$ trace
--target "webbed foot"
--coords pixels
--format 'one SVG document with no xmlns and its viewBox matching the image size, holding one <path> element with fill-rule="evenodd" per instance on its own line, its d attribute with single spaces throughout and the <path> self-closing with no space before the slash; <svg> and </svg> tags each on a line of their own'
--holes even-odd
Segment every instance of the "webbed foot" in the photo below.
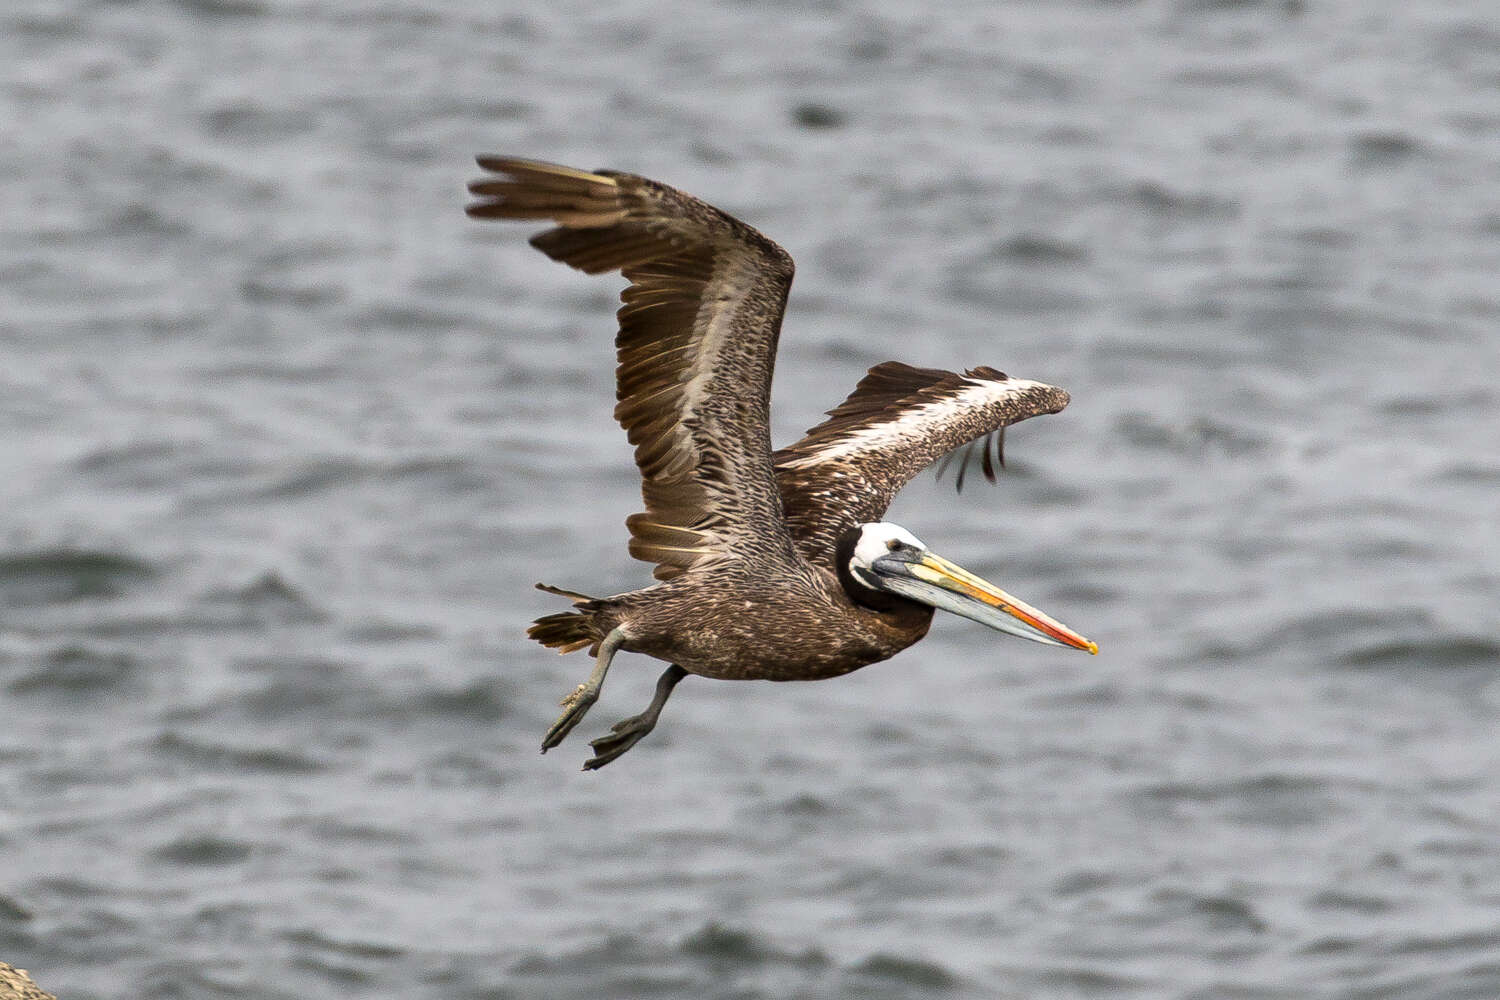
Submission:
<svg viewBox="0 0 1500 1000">
<path fill-rule="evenodd" d="M 622 755 L 653 730 L 661 712 L 673 688 L 688 673 L 679 666 L 673 664 L 659 678 L 652 702 L 644 712 L 616 723 L 610 733 L 590 742 L 596 754 L 583 765 L 584 770 L 598 769 Z"/>
<path fill-rule="evenodd" d="M 590 744 L 596 754 L 582 765 L 584 770 L 597 769 L 614 760 L 626 752 L 655 727 L 656 717 L 643 713 L 616 723 L 609 734 L 594 740 Z"/>
</svg>

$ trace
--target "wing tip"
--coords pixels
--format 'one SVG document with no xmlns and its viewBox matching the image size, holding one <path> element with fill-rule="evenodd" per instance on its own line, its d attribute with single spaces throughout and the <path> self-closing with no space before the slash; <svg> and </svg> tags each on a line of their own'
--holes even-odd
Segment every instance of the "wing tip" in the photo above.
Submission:
<svg viewBox="0 0 1500 1000">
<path fill-rule="evenodd" d="M 480 168 L 489 172 L 519 177 L 525 176 L 562 178 L 574 181 L 617 187 L 619 182 L 615 177 L 604 173 L 584 170 L 550 161 L 496 154 L 475 154 L 475 162 Z"/>
<path fill-rule="evenodd" d="M 1059 412 L 1071 402 L 1070 394 L 1060 387 L 1034 380 L 1015 378 L 988 366 L 977 366 L 964 372 L 964 378 L 972 382 L 1006 383 L 1024 387 L 1027 392 L 1038 394 L 1036 414 L 1053 414 Z"/>
</svg>

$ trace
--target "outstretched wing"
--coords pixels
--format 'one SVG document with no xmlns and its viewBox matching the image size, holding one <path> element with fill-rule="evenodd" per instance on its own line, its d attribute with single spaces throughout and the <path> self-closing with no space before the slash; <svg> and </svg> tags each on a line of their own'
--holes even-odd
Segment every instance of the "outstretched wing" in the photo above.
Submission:
<svg viewBox="0 0 1500 1000">
<path fill-rule="evenodd" d="M 998 438 L 1006 426 L 1036 415 L 1059 412 L 1070 400 L 1065 390 L 1037 382 L 1011 378 L 993 368 L 979 367 L 961 374 L 886 361 L 872 368 L 843 403 L 828 413 L 828 420 L 810 429 L 802 440 L 773 454 L 775 471 L 787 522 L 800 555 L 818 565 L 828 565 L 840 534 L 857 524 L 879 520 L 898 491 L 925 467 L 958 447 L 980 448 L 987 476 L 993 478 L 988 437 Z"/>
<path fill-rule="evenodd" d="M 772 473 L 768 412 L 774 359 L 784 307 L 794 270 L 789 254 L 754 229 L 682 192 L 638 176 L 603 170 L 593 173 L 535 161 L 481 155 L 476 162 L 499 177 L 474 181 L 468 190 L 480 198 L 466 209 L 475 218 L 553 221 L 557 225 L 532 237 L 530 243 L 551 257 L 591 274 L 619 270 L 632 283 L 623 292 L 619 319 L 616 416 L 634 447 L 646 510 L 628 518 L 631 555 L 657 564 L 654 574 L 661 579 L 729 557 L 795 558 Z"/>
</svg>

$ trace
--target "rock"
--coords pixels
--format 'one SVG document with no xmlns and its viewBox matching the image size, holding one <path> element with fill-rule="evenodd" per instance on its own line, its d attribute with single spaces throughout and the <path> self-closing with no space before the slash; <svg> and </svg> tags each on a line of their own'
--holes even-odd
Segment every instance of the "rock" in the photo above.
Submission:
<svg viewBox="0 0 1500 1000">
<path fill-rule="evenodd" d="M 18 969 L 0 960 L 0 1000 L 57 1000 L 54 996 L 39 989 L 32 980 L 26 970 Z"/>
</svg>

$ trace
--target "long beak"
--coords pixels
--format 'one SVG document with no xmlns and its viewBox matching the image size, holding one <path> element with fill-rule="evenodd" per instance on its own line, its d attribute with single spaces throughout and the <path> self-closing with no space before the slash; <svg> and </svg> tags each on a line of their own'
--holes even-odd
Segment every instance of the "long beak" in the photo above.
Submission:
<svg viewBox="0 0 1500 1000">
<path fill-rule="evenodd" d="M 876 560 L 872 567 L 877 573 L 880 586 L 900 595 L 962 616 L 1015 636 L 1042 643 L 1066 646 L 1098 654 L 1097 644 L 995 586 L 945 559 L 925 550 L 900 549 Z"/>
</svg>

